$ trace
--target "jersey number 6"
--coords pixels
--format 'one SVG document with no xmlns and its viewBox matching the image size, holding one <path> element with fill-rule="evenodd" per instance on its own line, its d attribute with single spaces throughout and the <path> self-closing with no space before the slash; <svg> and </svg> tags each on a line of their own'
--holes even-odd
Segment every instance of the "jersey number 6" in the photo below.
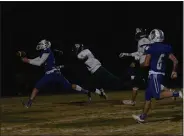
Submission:
<svg viewBox="0 0 184 136">
<path fill-rule="evenodd" d="M 161 70 L 162 66 L 163 58 L 165 55 L 166 54 L 161 54 L 158 60 L 157 65 L 157 69 L 160 70 Z"/>
</svg>

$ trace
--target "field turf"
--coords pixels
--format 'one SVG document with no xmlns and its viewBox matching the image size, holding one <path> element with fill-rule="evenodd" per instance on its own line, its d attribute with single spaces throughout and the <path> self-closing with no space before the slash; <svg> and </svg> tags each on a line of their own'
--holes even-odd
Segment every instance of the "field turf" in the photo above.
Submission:
<svg viewBox="0 0 184 136">
<path fill-rule="evenodd" d="M 177 98 L 176 101 L 170 98 L 158 101 L 153 100 L 152 108 L 147 119 L 146 123 L 142 124 L 137 123 L 132 117 L 132 114 L 137 114 L 141 112 L 143 107 L 144 101 L 144 92 L 140 90 L 137 99 L 137 104 L 134 106 L 130 106 L 121 104 L 121 99 L 128 99 L 131 95 L 131 91 L 111 91 L 107 93 L 109 98 L 108 100 L 101 99 L 96 95 L 92 95 L 92 102 L 88 104 L 86 95 L 82 94 L 69 94 L 41 96 L 38 95 L 36 99 L 31 108 L 27 109 L 23 107 L 20 100 L 22 99 L 26 100 L 28 97 L 17 97 L 1 98 L 1 136 L 10 135 L 39 135 L 43 136 L 66 135 L 96 135 L 100 136 L 104 135 L 119 136 L 147 136 L 182 135 L 183 115 L 183 100 Z"/>
</svg>

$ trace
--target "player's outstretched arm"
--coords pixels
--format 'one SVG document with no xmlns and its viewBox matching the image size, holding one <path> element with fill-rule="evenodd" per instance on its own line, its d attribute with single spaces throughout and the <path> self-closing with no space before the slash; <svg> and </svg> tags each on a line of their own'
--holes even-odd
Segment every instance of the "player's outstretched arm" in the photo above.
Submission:
<svg viewBox="0 0 184 136">
<path fill-rule="evenodd" d="M 171 77 L 172 79 L 177 78 L 177 74 L 176 69 L 177 69 L 178 61 L 174 54 L 170 53 L 172 54 L 169 54 L 169 58 L 173 63 L 173 69 L 171 75 Z"/>
<path fill-rule="evenodd" d="M 40 66 L 45 62 L 49 55 L 49 53 L 44 53 L 41 57 L 37 57 L 33 59 L 29 59 L 26 57 L 22 58 L 22 60 L 24 63 L 28 63 L 33 65 Z"/>
<path fill-rule="evenodd" d="M 131 56 L 130 53 L 120 53 L 119 56 L 119 58 L 123 58 L 125 56 Z"/>
<path fill-rule="evenodd" d="M 132 53 L 121 53 L 119 54 L 119 58 L 122 58 L 126 56 L 130 56 L 135 58 L 135 60 L 139 60 L 139 56 L 140 56 L 139 52 L 134 52 Z"/>
<path fill-rule="evenodd" d="M 79 60 L 86 60 L 91 53 L 87 48 L 86 50 L 81 53 L 78 54 L 77 57 Z"/>
</svg>

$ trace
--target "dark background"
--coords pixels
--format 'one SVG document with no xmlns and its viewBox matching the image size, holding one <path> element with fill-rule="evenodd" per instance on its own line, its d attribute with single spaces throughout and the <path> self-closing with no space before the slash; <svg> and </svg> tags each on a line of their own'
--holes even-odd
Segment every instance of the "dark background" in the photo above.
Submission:
<svg viewBox="0 0 184 136">
<path fill-rule="evenodd" d="M 25 50 L 30 58 L 37 57 L 38 54 L 35 50 L 37 44 L 40 40 L 45 38 L 51 41 L 52 45 L 52 49 L 56 48 L 64 51 L 64 55 L 60 56 L 56 54 L 56 63 L 65 65 L 65 69 L 61 69 L 63 73 L 69 81 L 82 84 L 85 79 L 85 76 L 88 74 L 86 68 L 78 63 L 70 56 L 71 52 L 71 48 L 74 43 L 83 43 L 90 47 L 90 48 L 98 59 L 102 62 L 103 66 L 115 75 L 119 77 L 124 77 L 124 72 L 128 67 L 132 59 L 131 58 L 119 59 L 118 56 L 120 52 L 132 52 L 137 50 L 137 44 L 134 37 L 136 27 L 143 27 L 149 30 L 156 28 L 163 30 L 165 34 L 165 42 L 172 45 L 174 54 L 175 54 L 179 61 L 179 66 L 178 70 L 179 74 L 179 78 L 175 81 L 168 80 L 167 84 L 172 86 L 170 87 L 182 87 L 183 61 L 182 53 L 183 35 L 183 2 L 5 2 L 1 4 L 2 22 L 1 21 L 2 42 L 2 95 L 15 95 L 18 93 L 22 93 L 29 94 L 36 81 L 44 74 L 42 68 L 22 63 L 19 58 L 16 57 L 15 52 L 19 50 Z M 51 92 L 62 92 L 60 86 L 56 86 L 52 85 L 48 90 Z M 168 67 L 167 71 L 170 72 L 172 67 Z"/>
</svg>

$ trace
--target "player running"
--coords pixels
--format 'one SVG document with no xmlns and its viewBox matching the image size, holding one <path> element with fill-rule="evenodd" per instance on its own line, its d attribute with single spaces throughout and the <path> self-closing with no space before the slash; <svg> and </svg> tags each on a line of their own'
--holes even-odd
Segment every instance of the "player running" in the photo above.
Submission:
<svg viewBox="0 0 184 136">
<path fill-rule="evenodd" d="M 120 79 L 115 76 L 105 69 L 102 65 L 99 60 L 95 58 L 95 57 L 89 49 L 84 49 L 84 48 L 83 44 L 75 44 L 75 51 L 78 59 L 82 61 L 83 61 L 87 68 L 90 73 L 90 78 L 89 76 L 87 86 L 89 89 L 87 90 L 95 90 L 95 88 L 111 88 L 111 86 L 114 90 L 114 88 L 118 88 L 120 85 Z M 103 94 L 104 98 L 108 98 L 107 97 L 104 91 Z"/>
<path fill-rule="evenodd" d="M 60 70 L 56 67 L 55 63 L 55 59 L 53 53 L 50 48 L 51 46 L 51 42 L 46 40 L 41 40 L 38 44 L 36 48 L 37 51 L 41 51 L 40 56 L 33 59 L 29 59 L 26 57 L 21 58 L 24 63 L 28 63 L 32 65 L 39 66 L 44 65 L 45 73 L 45 74 L 36 84 L 32 91 L 32 93 L 29 99 L 25 104 L 23 101 L 23 105 L 28 108 L 32 105 L 32 103 L 40 89 L 41 89 L 46 85 L 51 82 L 53 82 L 63 84 L 64 88 L 68 90 L 73 89 L 77 91 L 79 91 L 88 94 L 88 97 L 92 97 L 90 96 L 90 92 L 87 90 L 85 90 L 78 85 L 69 83 L 69 81 L 61 74 Z"/>
<path fill-rule="evenodd" d="M 142 84 L 145 84 L 147 81 L 147 75 L 148 71 L 143 66 L 143 64 L 145 60 L 146 55 L 145 54 L 145 49 L 148 48 L 151 42 L 147 37 L 147 30 L 145 29 L 140 28 L 136 28 L 135 38 L 138 42 L 138 44 L 137 51 L 132 53 L 120 53 L 119 57 L 121 58 L 127 56 L 131 56 L 135 58 L 135 61 L 137 61 L 140 63 L 136 63 L 136 67 L 137 71 L 135 77 L 133 81 L 132 88 L 132 96 L 131 100 L 122 100 L 123 104 L 132 105 L 134 106 L 136 103 L 137 92 Z M 161 84 L 161 90 L 168 91 L 175 91 L 170 89 L 169 89 L 165 87 L 165 86 Z"/>
<path fill-rule="evenodd" d="M 142 114 L 138 115 L 132 115 L 135 120 L 139 122 L 144 122 L 144 121 L 146 118 L 149 110 L 151 106 L 151 99 L 154 98 L 157 100 L 170 97 L 178 97 L 183 98 L 183 94 L 182 91 L 174 92 L 169 91 L 165 91 L 161 92 L 161 84 L 163 81 L 163 80 L 165 73 L 166 63 L 166 59 L 169 58 L 173 63 L 173 68 L 171 76 L 172 79 L 177 78 L 177 74 L 176 70 L 178 62 L 178 61 L 174 55 L 172 54 L 172 50 L 170 45 L 162 43 L 164 40 L 164 34 L 161 30 L 157 29 L 155 29 L 150 32 L 149 38 L 152 43 L 150 47 L 145 51 L 146 55 L 144 66 L 146 67 L 150 66 L 149 73 L 148 85 L 145 94 L 145 103 L 144 108 Z"/>
</svg>

